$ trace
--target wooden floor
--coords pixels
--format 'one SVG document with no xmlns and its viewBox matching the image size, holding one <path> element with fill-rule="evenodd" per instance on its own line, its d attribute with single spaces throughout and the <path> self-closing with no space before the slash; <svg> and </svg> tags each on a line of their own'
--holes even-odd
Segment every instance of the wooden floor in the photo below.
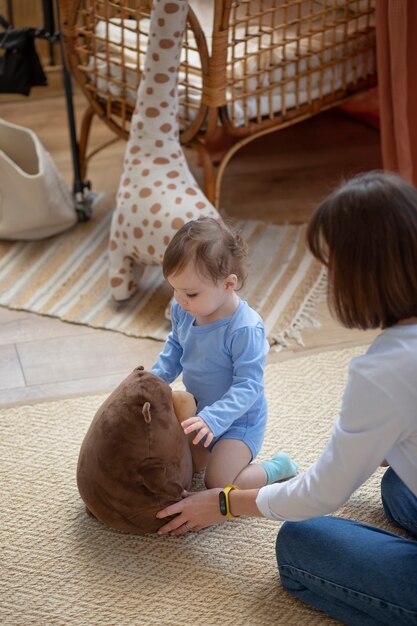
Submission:
<svg viewBox="0 0 417 626">
<path fill-rule="evenodd" d="M 358 172 L 381 167 L 378 132 L 338 111 L 334 110 L 253 142 L 237 153 L 226 170 L 221 191 L 221 209 L 225 214 L 262 219 L 278 223 L 306 221 L 316 203 L 342 178 Z M 5 404 L 111 390 L 138 364 L 150 367 L 162 346 L 160 342 L 129 337 L 110 331 L 103 331 L 29 313 L 0 308 L 0 404 Z M 72 184 L 72 166 L 64 97 L 60 96 L 38 99 L 21 99 L 15 102 L 0 102 L 0 117 L 33 129 L 51 154 L 58 168 L 68 183 Z M 269 362 L 355 345 L 365 345 L 374 337 L 374 332 L 347 331 L 330 318 L 325 302 L 317 306 L 317 316 L 322 322 L 321 328 L 307 329 L 303 332 L 305 347 L 295 345 L 279 351 L 272 349 L 268 358 Z M 116 191 L 120 177 L 125 143 L 119 141 L 92 157 L 88 174 L 94 191 Z M 95 148 L 113 137 L 112 133 L 99 119 L 93 125 L 91 148 Z M 74 100 L 78 123 L 85 104 L 84 96 L 77 93 Z M 188 152 L 193 173 L 201 184 L 201 172 Z"/>
</svg>

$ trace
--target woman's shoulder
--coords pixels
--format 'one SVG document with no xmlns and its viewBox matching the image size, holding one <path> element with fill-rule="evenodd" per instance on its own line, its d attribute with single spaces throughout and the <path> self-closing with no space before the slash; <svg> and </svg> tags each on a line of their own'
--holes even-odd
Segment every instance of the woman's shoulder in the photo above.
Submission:
<svg viewBox="0 0 417 626">
<path fill-rule="evenodd" d="M 417 383 L 417 325 L 409 326 L 403 326 L 397 325 L 383 331 L 372 343 L 363 355 L 353 358 L 349 367 L 349 371 L 352 376 L 356 374 L 369 380 L 376 380 L 399 375 L 404 378 L 415 378 Z"/>
</svg>

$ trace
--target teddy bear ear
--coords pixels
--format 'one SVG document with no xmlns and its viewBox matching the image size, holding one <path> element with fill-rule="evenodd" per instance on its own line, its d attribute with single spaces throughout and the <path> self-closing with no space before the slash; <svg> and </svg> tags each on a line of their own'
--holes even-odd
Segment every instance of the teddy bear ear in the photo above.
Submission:
<svg viewBox="0 0 417 626">
<path fill-rule="evenodd" d="M 149 424 L 151 421 L 150 404 L 149 402 L 145 402 L 143 406 L 142 413 L 144 417 L 145 422 Z"/>
</svg>

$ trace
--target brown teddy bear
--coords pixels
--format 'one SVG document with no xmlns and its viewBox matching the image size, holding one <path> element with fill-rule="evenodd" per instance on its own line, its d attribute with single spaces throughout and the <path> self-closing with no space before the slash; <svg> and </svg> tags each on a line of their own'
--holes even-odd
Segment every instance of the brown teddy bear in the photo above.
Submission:
<svg viewBox="0 0 417 626">
<path fill-rule="evenodd" d="M 189 444 L 179 422 L 195 413 L 195 401 L 187 392 L 175 393 L 175 413 L 173 401 L 173 393 L 169 385 L 142 367 L 138 367 L 115 389 L 98 410 L 83 441 L 79 456 L 77 472 L 77 484 L 88 513 L 109 527 L 121 531 L 140 534 L 156 532 L 167 520 L 158 520 L 155 516 L 156 512 L 181 498 L 182 490 L 190 488 L 193 471 Z"/>
</svg>

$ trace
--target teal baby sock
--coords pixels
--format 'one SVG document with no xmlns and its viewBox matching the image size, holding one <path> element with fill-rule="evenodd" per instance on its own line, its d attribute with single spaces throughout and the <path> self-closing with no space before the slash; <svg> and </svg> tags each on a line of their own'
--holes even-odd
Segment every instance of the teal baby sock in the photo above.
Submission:
<svg viewBox="0 0 417 626">
<path fill-rule="evenodd" d="M 292 461 L 286 453 L 279 452 L 271 459 L 266 461 L 262 461 L 259 463 L 263 468 L 267 475 L 267 484 L 271 484 L 283 480 L 290 478 L 296 475 L 298 470 L 298 464 Z"/>
</svg>

